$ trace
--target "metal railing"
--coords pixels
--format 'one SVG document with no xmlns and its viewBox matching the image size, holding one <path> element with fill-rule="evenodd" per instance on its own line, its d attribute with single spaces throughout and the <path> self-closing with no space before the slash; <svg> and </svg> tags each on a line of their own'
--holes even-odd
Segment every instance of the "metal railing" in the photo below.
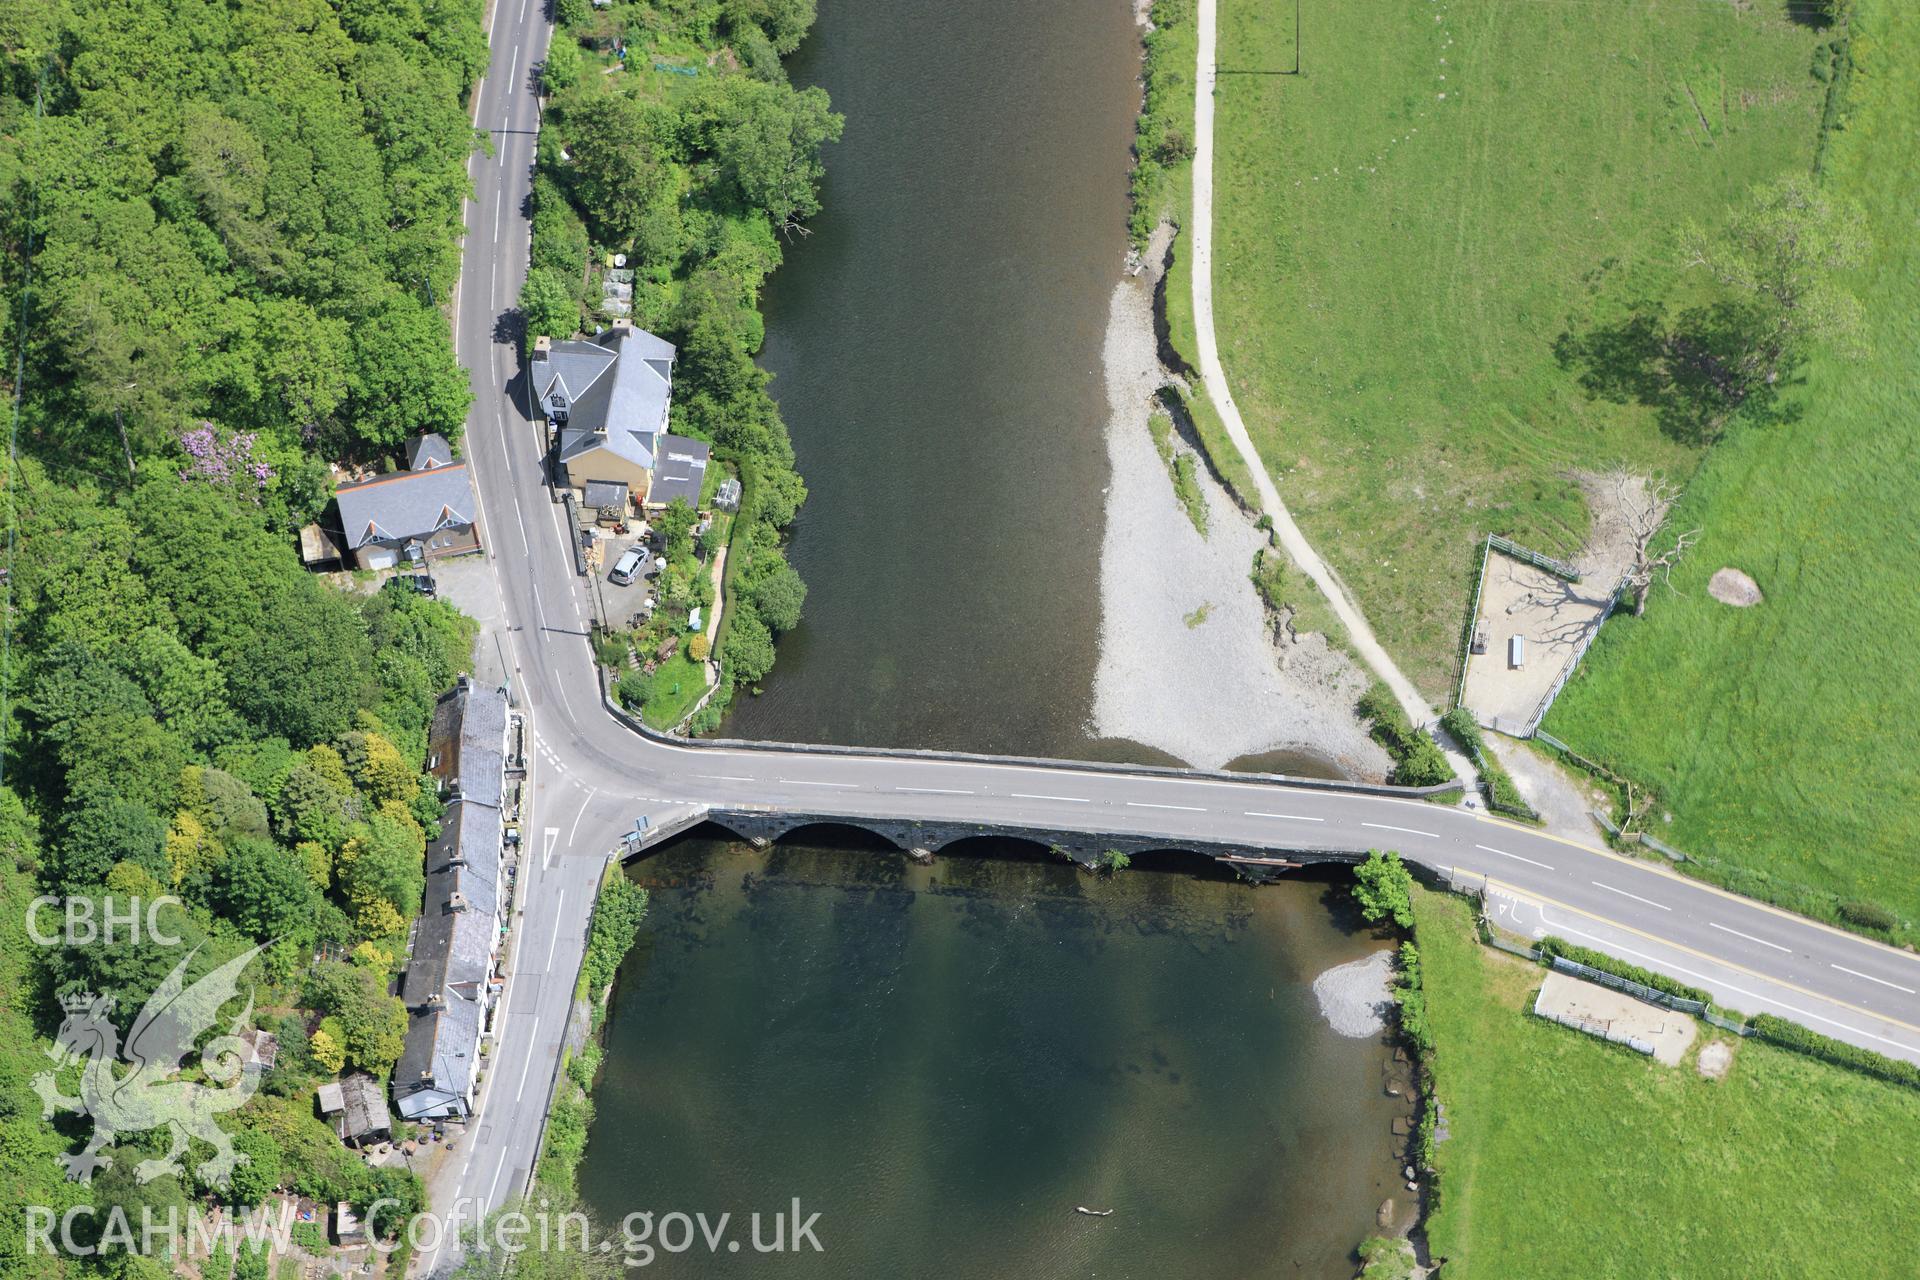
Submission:
<svg viewBox="0 0 1920 1280">
<path fill-rule="evenodd" d="M 1571 582 L 1579 582 L 1582 576 L 1575 567 L 1567 563 L 1534 551 L 1499 535 L 1488 534 L 1488 546 L 1513 558 L 1526 562 Z"/>
<path fill-rule="evenodd" d="M 1564 665 L 1528 721 L 1523 737 L 1533 736 L 1558 695 L 1562 690 L 1616 606 L 1627 585 L 1627 580 L 1624 576 L 1603 605 L 1600 615 L 1583 634 L 1573 653 Z"/>
</svg>

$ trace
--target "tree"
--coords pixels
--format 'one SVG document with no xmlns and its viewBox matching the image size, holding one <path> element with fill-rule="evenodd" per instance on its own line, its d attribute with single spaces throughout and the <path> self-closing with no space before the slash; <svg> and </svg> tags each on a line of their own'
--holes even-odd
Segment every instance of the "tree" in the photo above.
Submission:
<svg viewBox="0 0 1920 1280">
<path fill-rule="evenodd" d="M 753 583 L 750 589 L 752 603 L 766 624 L 775 632 L 790 631 L 799 623 L 807 589 L 798 572 L 782 559 L 775 561 L 772 569 Z"/>
<path fill-rule="evenodd" d="M 378 1078 L 386 1076 L 403 1051 L 408 1012 L 398 997 L 387 994 L 383 974 L 333 959 L 316 964 L 309 972 L 301 993 L 304 1004 L 324 1015 L 322 1029 L 357 1066 Z M 317 1060 L 322 1048 L 318 1031 L 311 1044 Z"/>
<path fill-rule="evenodd" d="M 1363 916 L 1370 924 L 1390 919 L 1401 929 L 1412 929 L 1414 922 L 1412 903 L 1412 877 L 1397 854 L 1390 851 L 1370 850 L 1365 861 L 1355 866 L 1355 882 L 1352 892 Z"/>
<path fill-rule="evenodd" d="M 113 793 L 92 792 L 81 798 L 64 816 L 62 838 L 56 843 L 54 860 L 55 888 L 69 889 L 103 882 L 116 862 L 131 861 L 159 877 L 168 875 L 167 824 L 145 801 Z"/>
<path fill-rule="evenodd" d="M 684 498 L 675 497 L 652 522 L 664 539 L 667 558 L 671 561 L 683 560 L 692 556 L 691 532 L 696 522 L 696 513 Z"/>
<path fill-rule="evenodd" d="M 1771 385 L 1802 359 L 1811 345 L 1824 344 L 1841 356 L 1854 357 L 1865 353 L 1865 313 L 1860 301 L 1840 283 L 1839 274 L 1863 264 L 1872 246 L 1864 211 L 1854 202 L 1834 195 L 1808 177 L 1794 175 L 1755 187 L 1722 233 L 1715 237 L 1694 223 L 1682 232 L 1683 263 L 1705 271 L 1750 307 L 1753 322 L 1739 367 L 1743 383 Z"/>
<path fill-rule="evenodd" d="M 541 70 L 542 86 L 549 96 L 573 87 L 580 78 L 583 61 L 578 43 L 567 35 L 563 34 L 553 40 Z"/>
<path fill-rule="evenodd" d="M 397 292 L 353 331 L 349 374 L 349 417 L 357 436 L 372 445 L 391 448 L 420 431 L 435 431 L 451 439 L 459 438 L 473 395 L 466 375 L 454 359 L 448 325 L 438 310 Z"/>
<path fill-rule="evenodd" d="M 1102 870 L 1110 874 L 1128 869 L 1131 864 L 1131 856 L 1124 851 L 1117 849 L 1108 849 L 1101 854 L 1098 860 L 1098 864 Z"/>
<path fill-rule="evenodd" d="M 640 239 L 646 222 L 662 200 L 672 201 L 677 181 L 663 155 L 663 143 L 674 135 L 670 109 L 621 93 L 597 96 L 569 116 L 567 123 L 574 184 L 578 203 L 602 244 L 625 249 Z"/>
<path fill-rule="evenodd" d="M 820 147 L 841 137 L 845 118 L 831 111 L 827 93 L 815 86 L 800 90 L 744 77 L 729 77 L 716 82 L 689 106 L 689 115 L 696 136 L 719 163 L 743 205 L 764 212 L 774 226 L 788 233 L 820 209 L 818 186 L 825 173 Z"/>
<path fill-rule="evenodd" d="M 1634 556 L 1625 576 L 1627 587 L 1633 594 L 1635 616 L 1644 615 L 1650 586 L 1657 576 L 1671 588 L 1670 571 L 1697 542 L 1703 531 L 1698 527 L 1682 533 L 1658 555 L 1651 550 L 1668 512 L 1680 496 L 1680 490 L 1664 479 L 1618 467 L 1605 477 L 1613 492 L 1619 518 L 1631 538 Z"/>
<path fill-rule="evenodd" d="M 423 887 L 424 840 L 418 828 L 408 826 L 387 813 L 374 813 L 345 843 L 335 863 L 335 877 L 343 898 L 369 936 L 386 936 L 419 912 Z"/>
<path fill-rule="evenodd" d="M 299 857 L 259 837 L 243 837 L 229 844 L 226 857 L 217 874 L 221 912 L 258 942 L 290 937 L 309 932 L 314 887 Z"/>
<path fill-rule="evenodd" d="M 731 672 L 736 683 L 751 684 L 761 679 L 773 666 L 775 655 L 772 635 L 765 623 L 754 612 L 743 610 L 736 612 L 729 624 L 722 646 L 722 662 Z"/>
<path fill-rule="evenodd" d="M 580 309 L 568 281 L 552 270 L 536 267 L 530 270 L 520 295 L 519 306 L 524 324 L 524 335 L 529 354 L 537 337 L 567 339 L 579 328 Z"/>
</svg>

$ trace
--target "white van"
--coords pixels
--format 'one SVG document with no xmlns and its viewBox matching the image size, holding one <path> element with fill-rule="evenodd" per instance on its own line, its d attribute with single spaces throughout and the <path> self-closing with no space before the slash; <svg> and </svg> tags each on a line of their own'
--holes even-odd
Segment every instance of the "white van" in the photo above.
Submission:
<svg viewBox="0 0 1920 1280">
<path fill-rule="evenodd" d="M 620 557 L 609 574 L 609 581 L 617 585 L 624 586 L 631 585 L 635 579 L 645 568 L 650 554 L 644 547 L 636 545 L 630 548 Z"/>
</svg>

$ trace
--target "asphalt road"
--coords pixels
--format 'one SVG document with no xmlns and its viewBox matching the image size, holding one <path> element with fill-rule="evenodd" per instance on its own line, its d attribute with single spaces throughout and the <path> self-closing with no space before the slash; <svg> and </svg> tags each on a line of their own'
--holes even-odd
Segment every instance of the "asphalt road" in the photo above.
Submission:
<svg viewBox="0 0 1920 1280">
<path fill-rule="evenodd" d="M 1920 1062 L 1920 958 L 1708 887 L 1657 866 L 1455 807 L 1213 776 L 1118 773 L 1073 765 L 676 744 L 641 737 L 601 707 L 586 637 L 592 610 L 585 581 L 574 574 L 561 509 L 542 482 L 543 428 L 529 416 L 511 318 L 529 254 L 528 197 L 539 113 L 532 80 L 549 38 L 545 14 L 536 0 L 498 0 L 490 19 L 491 67 L 475 98 L 475 120 L 493 139 L 496 154 L 475 156 L 462 277 L 455 298 L 455 343 L 477 393 L 464 442 L 480 488 L 483 532 L 501 596 L 505 636 L 483 638 L 510 662 L 513 698 L 529 716 L 536 742 L 522 889 L 511 938 L 503 1034 L 487 1078 L 476 1122 L 433 1182 L 437 1210 L 487 1211 L 521 1190 L 529 1176 L 595 886 L 607 854 L 641 816 L 657 826 L 705 807 L 768 807 L 823 815 L 997 823 L 1149 837 L 1175 847 L 1188 840 L 1236 842 L 1275 850 L 1392 848 L 1430 870 L 1485 884 L 1494 918 L 1521 933 L 1557 933 L 1706 988 L 1730 1008 L 1784 1015 L 1823 1033 Z"/>
</svg>

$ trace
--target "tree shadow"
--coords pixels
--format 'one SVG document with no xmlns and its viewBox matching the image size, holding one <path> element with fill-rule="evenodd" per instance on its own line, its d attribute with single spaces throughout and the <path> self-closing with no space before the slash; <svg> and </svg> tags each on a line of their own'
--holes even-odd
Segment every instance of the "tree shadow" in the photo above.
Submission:
<svg viewBox="0 0 1920 1280">
<path fill-rule="evenodd" d="M 1826 30 L 1836 25 L 1836 11 L 1845 0 L 1784 0 L 1785 15 L 1790 22 L 1816 30 Z"/>
<path fill-rule="evenodd" d="M 1654 410 L 1662 432 L 1680 443 L 1704 446 L 1720 436 L 1734 416 L 1770 421 L 1783 415 L 1778 402 L 1779 381 L 1758 376 L 1751 356 L 1759 341 L 1759 318 L 1752 308 L 1724 302 L 1688 309 L 1669 319 L 1662 304 L 1639 303 L 1622 319 L 1592 327 L 1583 332 L 1563 331 L 1552 345 L 1559 367 L 1573 374 L 1590 398 L 1617 404 L 1639 404 Z"/>
</svg>

